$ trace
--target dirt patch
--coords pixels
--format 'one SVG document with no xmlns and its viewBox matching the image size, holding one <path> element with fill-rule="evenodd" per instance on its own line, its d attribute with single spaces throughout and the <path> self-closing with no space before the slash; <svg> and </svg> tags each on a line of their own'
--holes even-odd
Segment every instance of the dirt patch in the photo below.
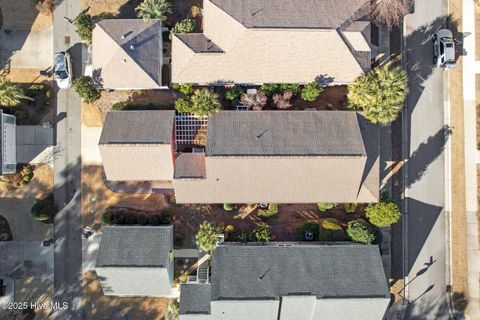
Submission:
<svg viewBox="0 0 480 320">
<path fill-rule="evenodd" d="M 82 100 L 81 109 L 81 124 L 86 126 L 89 127 L 102 127 L 103 125 L 103 115 L 99 108 L 94 105 L 86 103 Z"/>
<path fill-rule="evenodd" d="M 1 73 L 8 79 L 12 82 L 17 83 L 23 83 L 27 84 L 38 83 L 42 83 L 53 87 L 53 77 L 47 77 L 40 75 L 41 69 L 13 68 L 9 70 L 1 69 Z"/>
<path fill-rule="evenodd" d="M 103 120 L 106 113 L 112 109 L 112 105 L 119 102 L 123 102 L 145 104 L 153 104 L 165 106 L 169 106 L 173 109 L 175 101 L 183 95 L 175 90 L 147 90 L 125 91 L 110 91 L 110 92 L 103 90 L 100 99 L 94 102 L 94 106 L 96 106 L 103 116 Z M 98 115 L 93 115 L 93 117 L 98 117 Z M 92 118 L 92 115 L 87 116 Z"/>
<path fill-rule="evenodd" d="M 42 165 L 38 166 L 32 166 L 33 171 L 32 172 L 31 179 L 28 184 L 21 186 L 20 183 L 22 176 L 19 169 L 19 173 L 7 175 L 3 176 L 0 181 L 0 197 L 11 198 L 32 198 L 39 199 L 44 197 L 48 194 L 53 192 L 53 171 L 51 167 L 47 165 Z"/>
<path fill-rule="evenodd" d="M 83 300 L 87 319 L 118 319 L 122 318 L 135 319 L 146 319 L 157 320 L 164 319 L 169 300 L 164 298 L 136 297 L 126 297 L 104 296 L 100 283 L 97 278 L 96 272 L 90 271 L 83 274 Z"/>
<path fill-rule="evenodd" d="M 451 125 L 453 130 L 451 135 L 452 153 L 453 154 L 451 168 L 452 184 L 452 202 L 451 219 L 452 241 L 451 245 L 452 251 L 453 294 L 468 296 L 468 281 L 467 283 L 468 270 L 466 240 L 466 225 L 465 170 L 464 165 L 465 161 L 464 138 L 463 86 L 462 76 L 463 66 L 463 58 L 460 56 L 457 62 L 458 67 L 449 71 L 450 76 Z M 454 0 L 450 2 L 453 21 L 461 21 L 458 14 L 462 12 L 462 2 L 459 0 Z M 458 26 L 461 33 L 461 22 Z"/>
<path fill-rule="evenodd" d="M 39 13 L 35 7 L 38 0 L 26 0 L 20 1 L 0 0 L 0 6 L 2 10 L 2 29 L 21 30 L 29 30 L 36 31 L 48 29 L 53 23 L 53 15 L 45 13 Z"/>
<path fill-rule="evenodd" d="M 8 241 L 13 240 L 13 237 L 12 232 L 10 228 L 10 226 L 8 222 L 4 217 L 0 216 L 0 241 Z"/>
<path fill-rule="evenodd" d="M 89 13 L 93 16 L 97 15 L 104 12 L 108 12 L 118 14 L 121 7 L 129 2 L 128 0 L 81 0 L 81 5 L 82 9 L 90 8 Z M 130 1 L 131 3 L 135 1 Z"/>
</svg>

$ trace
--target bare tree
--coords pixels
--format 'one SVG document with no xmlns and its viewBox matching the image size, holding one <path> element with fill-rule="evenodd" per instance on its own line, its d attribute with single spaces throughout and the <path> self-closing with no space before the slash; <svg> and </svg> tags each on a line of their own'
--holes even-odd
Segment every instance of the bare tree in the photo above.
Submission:
<svg viewBox="0 0 480 320">
<path fill-rule="evenodd" d="M 371 16 L 374 23 L 378 25 L 386 24 L 390 28 L 395 25 L 399 25 L 405 15 L 409 13 L 412 5 L 413 0 L 374 0 L 372 6 L 372 12 Z"/>
<path fill-rule="evenodd" d="M 274 94 L 272 98 L 274 102 L 278 109 L 287 109 L 293 106 L 292 105 L 289 100 L 292 98 L 293 94 L 291 91 L 286 91 L 282 94 Z"/>
<path fill-rule="evenodd" d="M 256 92 L 258 93 L 252 94 L 242 94 L 240 100 L 241 103 L 248 106 L 250 110 L 251 109 L 255 111 L 261 111 L 266 104 L 268 99 L 266 95 L 266 94 L 261 91 Z"/>
</svg>

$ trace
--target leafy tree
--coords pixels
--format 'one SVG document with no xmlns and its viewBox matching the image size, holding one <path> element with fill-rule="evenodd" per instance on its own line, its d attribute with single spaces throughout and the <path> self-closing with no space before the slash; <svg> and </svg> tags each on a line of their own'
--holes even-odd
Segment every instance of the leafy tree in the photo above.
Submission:
<svg viewBox="0 0 480 320">
<path fill-rule="evenodd" d="M 259 209 L 257 213 L 258 216 L 262 218 L 270 218 L 278 214 L 278 204 L 270 203 L 272 204 L 269 204 L 267 209 L 266 210 L 262 209 Z"/>
<path fill-rule="evenodd" d="M 166 22 L 168 14 L 172 13 L 172 7 L 170 3 L 165 0 L 144 0 L 140 5 L 135 8 L 136 13 L 138 18 L 146 20 L 157 19 L 161 21 L 162 23 Z"/>
<path fill-rule="evenodd" d="M 274 103 L 278 109 L 287 109 L 293 106 L 292 105 L 289 100 L 292 98 L 293 94 L 291 91 L 286 91 L 282 94 L 274 94 L 272 98 L 272 99 Z"/>
<path fill-rule="evenodd" d="M 224 203 L 223 205 L 223 209 L 226 211 L 232 211 L 234 207 L 233 205 L 228 203 Z"/>
<path fill-rule="evenodd" d="M 375 239 L 375 234 L 371 226 L 364 221 L 360 219 L 356 219 L 348 222 L 347 234 L 353 241 L 362 243 L 367 244 L 371 244 Z"/>
<path fill-rule="evenodd" d="M 210 252 L 214 250 L 217 246 L 218 242 L 218 235 L 221 231 L 218 227 L 205 221 L 199 226 L 199 230 L 195 237 L 197 245 L 205 252 Z"/>
<path fill-rule="evenodd" d="M 255 240 L 259 242 L 267 242 L 271 240 L 271 235 L 272 231 L 271 228 L 268 224 L 264 223 L 259 223 L 257 228 L 252 231 L 252 234 Z"/>
<path fill-rule="evenodd" d="M 191 110 L 191 104 L 189 100 L 182 98 L 180 98 L 175 101 L 175 108 L 178 112 L 183 113 L 189 113 Z"/>
<path fill-rule="evenodd" d="M 384 125 L 395 120 L 398 116 L 402 109 L 404 101 L 408 92 L 407 75 L 405 71 L 399 67 L 389 68 L 375 68 L 366 75 L 356 79 L 354 83 L 348 86 L 348 102 L 347 106 L 351 109 L 358 110 L 363 110 L 365 113 L 365 117 L 373 123 L 379 123 Z"/>
<path fill-rule="evenodd" d="M 338 219 L 330 218 L 326 218 L 321 220 L 321 227 L 328 230 L 341 230 L 342 228 L 340 221 L 336 220 Z"/>
<path fill-rule="evenodd" d="M 32 206 L 31 211 L 33 218 L 38 221 L 52 221 L 57 211 L 57 209 L 54 202 L 53 194 L 49 195 L 43 199 L 39 200 Z"/>
<path fill-rule="evenodd" d="M 395 202 L 391 201 L 384 201 L 382 202 L 369 204 L 365 210 L 365 214 L 369 221 L 374 225 L 380 228 L 385 227 L 397 222 L 400 218 L 401 214 L 398 206 Z"/>
<path fill-rule="evenodd" d="M 345 203 L 344 205 L 344 209 L 346 213 L 354 213 L 356 211 L 357 205 L 356 203 Z"/>
<path fill-rule="evenodd" d="M 236 85 L 232 88 L 231 88 L 225 92 L 225 98 L 233 103 L 237 104 L 240 100 L 239 99 L 242 94 L 246 92 L 245 91 L 244 88 L 238 85 Z"/>
<path fill-rule="evenodd" d="M 93 102 L 97 100 L 101 97 L 101 91 L 94 86 L 94 84 L 93 79 L 89 76 L 80 76 L 80 77 L 74 80 L 73 83 L 74 89 L 85 102 L 89 103 Z"/>
<path fill-rule="evenodd" d="M 11 82 L 4 77 L 0 77 L 0 105 L 10 107 L 15 106 L 19 104 L 21 99 L 25 99 L 27 100 L 34 101 L 34 99 L 25 95 L 23 89 L 18 85 Z"/>
<path fill-rule="evenodd" d="M 209 116 L 220 111 L 222 107 L 218 99 L 219 99 L 218 95 L 206 89 L 198 90 L 197 88 L 191 97 L 191 113 L 200 116 Z"/>
<path fill-rule="evenodd" d="M 169 37 L 171 40 L 174 33 L 179 33 L 184 34 L 189 33 L 193 31 L 196 25 L 196 24 L 195 20 L 191 19 L 185 19 L 181 21 L 176 23 L 174 27 L 170 30 L 170 34 Z"/>
<path fill-rule="evenodd" d="M 251 109 L 255 111 L 261 111 L 266 104 L 268 99 L 265 93 L 260 91 L 255 94 L 249 94 L 245 93 L 241 95 L 240 100 L 241 103 L 247 106 Z"/>
<path fill-rule="evenodd" d="M 335 207 L 336 207 L 337 204 L 335 203 L 317 203 L 317 206 L 320 212 L 324 212 Z"/>
<path fill-rule="evenodd" d="M 74 19 L 73 23 L 76 28 L 76 30 L 75 30 L 79 36 L 82 40 L 88 43 L 91 43 L 92 39 L 93 24 L 92 17 L 91 15 L 86 12 L 88 11 L 83 11 Z"/>
<path fill-rule="evenodd" d="M 390 28 L 395 25 L 399 25 L 405 15 L 409 13 L 413 2 L 412 0 L 377 0 L 372 2 L 372 15 L 371 13 L 372 20 L 375 24 L 380 25 L 385 24 Z"/>
<path fill-rule="evenodd" d="M 318 97 L 324 90 L 325 89 L 321 88 L 317 82 L 312 82 L 307 84 L 306 84 L 301 91 L 301 98 L 306 101 L 315 101 Z"/>
</svg>

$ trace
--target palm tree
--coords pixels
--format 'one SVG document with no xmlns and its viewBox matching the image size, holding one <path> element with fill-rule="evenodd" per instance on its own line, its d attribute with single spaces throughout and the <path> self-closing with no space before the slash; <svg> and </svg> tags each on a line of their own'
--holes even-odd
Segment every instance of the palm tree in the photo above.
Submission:
<svg viewBox="0 0 480 320">
<path fill-rule="evenodd" d="M 205 252 L 210 252 L 214 250 L 217 246 L 218 242 L 218 235 L 220 232 L 219 228 L 212 224 L 205 221 L 199 226 L 199 230 L 195 237 L 197 245 Z"/>
<path fill-rule="evenodd" d="M 218 94 L 216 94 L 206 89 L 198 90 L 197 88 L 191 98 L 191 112 L 198 116 L 209 116 L 214 113 L 220 112 L 222 106 L 221 105 Z"/>
<path fill-rule="evenodd" d="M 405 71 L 399 67 L 390 68 L 387 67 L 383 68 L 375 68 L 366 75 L 356 79 L 354 83 L 348 86 L 348 102 L 347 107 L 356 110 L 363 110 L 365 113 L 365 117 L 373 123 L 379 123 L 384 125 L 395 120 L 401 111 L 408 92 L 407 75 Z"/>
<path fill-rule="evenodd" d="M 137 17 L 145 20 L 156 19 L 160 20 L 163 24 L 167 19 L 166 15 L 172 13 L 172 7 L 170 3 L 165 0 L 144 0 L 139 6 L 134 9 L 137 13 Z"/>
<path fill-rule="evenodd" d="M 19 104 L 21 99 L 25 99 L 27 100 L 34 101 L 34 99 L 25 95 L 21 87 L 11 82 L 4 77 L 0 77 L 0 105 L 10 107 L 15 106 Z"/>
</svg>

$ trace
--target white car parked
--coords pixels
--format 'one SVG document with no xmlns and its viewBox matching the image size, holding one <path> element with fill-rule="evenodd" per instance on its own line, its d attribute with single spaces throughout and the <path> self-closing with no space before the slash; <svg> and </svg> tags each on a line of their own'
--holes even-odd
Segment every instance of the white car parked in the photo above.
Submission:
<svg viewBox="0 0 480 320">
<path fill-rule="evenodd" d="M 57 84 L 59 88 L 64 89 L 70 88 L 72 84 L 72 75 L 71 58 L 69 52 L 59 52 L 55 54 L 55 71 L 54 73 Z"/>
<path fill-rule="evenodd" d="M 434 51 L 434 64 L 445 69 L 456 68 L 455 57 L 455 46 L 453 38 L 452 33 L 449 29 L 441 29 L 436 32 L 432 38 Z"/>
</svg>

